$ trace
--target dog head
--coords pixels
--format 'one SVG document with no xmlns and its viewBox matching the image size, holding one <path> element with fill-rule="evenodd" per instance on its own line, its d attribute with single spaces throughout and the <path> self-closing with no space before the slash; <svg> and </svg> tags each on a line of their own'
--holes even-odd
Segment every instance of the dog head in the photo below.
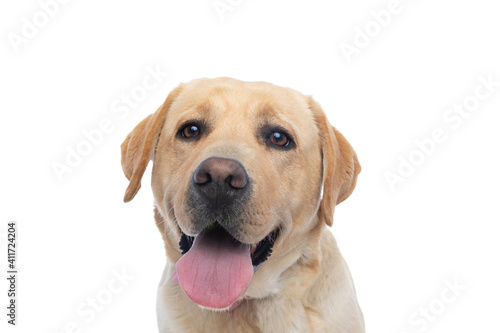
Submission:
<svg viewBox="0 0 500 333">
<path fill-rule="evenodd" d="M 238 276 L 251 276 L 245 281 L 237 281 L 243 286 L 235 287 L 235 295 L 221 301 L 209 302 L 191 295 L 198 293 L 195 284 L 200 283 L 180 272 L 198 270 L 192 265 L 204 265 L 196 258 L 189 258 L 190 252 L 214 252 L 213 256 L 204 258 L 206 263 L 218 256 L 227 256 L 225 264 L 257 268 L 267 259 L 271 251 L 287 252 L 286 240 L 300 239 L 321 222 L 332 226 L 334 206 L 348 197 L 354 189 L 360 168 L 355 152 L 343 136 L 330 125 L 323 111 L 313 99 L 288 88 L 283 88 L 262 82 L 244 82 L 227 78 L 197 80 L 181 85 L 172 91 L 159 109 L 136 126 L 122 144 L 122 168 L 130 182 L 124 198 L 126 202 L 132 200 L 140 188 L 141 178 L 150 160 L 153 161 L 152 186 L 161 230 L 167 243 L 167 255 L 174 263 L 181 259 L 188 264 L 176 264 L 181 284 L 192 284 L 183 288 L 191 299 L 201 305 L 213 308 L 225 308 L 250 282 L 253 272 L 239 271 Z M 228 251 L 221 254 L 210 246 L 224 248 Z"/>
</svg>

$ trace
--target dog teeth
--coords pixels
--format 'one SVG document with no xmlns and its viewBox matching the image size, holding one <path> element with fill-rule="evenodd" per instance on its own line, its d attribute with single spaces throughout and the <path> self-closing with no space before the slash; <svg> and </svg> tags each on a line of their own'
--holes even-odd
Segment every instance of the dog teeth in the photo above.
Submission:
<svg viewBox="0 0 500 333">
<path fill-rule="evenodd" d="M 253 254 L 257 248 L 258 244 L 252 244 L 250 247 L 251 254 Z"/>
</svg>

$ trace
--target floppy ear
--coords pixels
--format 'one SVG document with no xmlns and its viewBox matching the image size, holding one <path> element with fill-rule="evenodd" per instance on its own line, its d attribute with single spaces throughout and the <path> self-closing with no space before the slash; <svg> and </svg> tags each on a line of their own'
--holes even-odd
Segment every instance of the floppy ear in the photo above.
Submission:
<svg viewBox="0 0 500 333">
<path fill-rule="evenodd" d="M 322 175 L 323 179 L 323 194 L 318 213 L 319 218 L 324 220 L 329 226 L 333 226 L 333 214 L 336 205 L 348 198 L 355 188 L 357 177 L 361 170 L 357 155 L 345 137 L 330 124 L 325 114 L 317 102 L 310 98 L 309 101 L 310 108 L 315 118 L 318 128 L 321 140 L 323 171 Z"/>
<path fill-rule="evenodd" d="M 181 85 L 170 93 L 163 104 L 155 113 L 148 116 L 137 125 L 132 132 L 128 134 L 121 146 L 121 160 L 122 168 L 127 178 L 130 182 L 126 190 L 124 198 L 124 202 L 128 202 L 132 200 L 140 189 L 142 177 L 150 160 L 152 159 L 156 144 L 165 122 L 167 113 L 172 103 L 179 94 L 181 90 Z"/>
</svg>

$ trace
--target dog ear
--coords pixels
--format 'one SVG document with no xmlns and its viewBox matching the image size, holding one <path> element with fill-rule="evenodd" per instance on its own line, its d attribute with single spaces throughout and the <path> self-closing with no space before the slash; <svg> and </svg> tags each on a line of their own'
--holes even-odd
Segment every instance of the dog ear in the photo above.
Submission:
<svg viewBox="0 0 500 333">
<path fill-rule="evenodd" d="M 121 164 L 125 175 L 130 182 L 126 190 L 124 198 L 124 202 L 128 202 L 132 200 L 140 189 L 142 177 L 150 160 L 152 159 L 158 139 L 164 125 L 169 108 L 181 91 L 181 85 L 170 93 L 164 103 L 155 113 L 150 115 L 140 122 L 126 138 L 121 145 Z"/>
<path fill-rule="evenodd" d="M 361 170 L 361 168 L 356 154 L 352 147 L 342 134 L 335 129 L 329 122 L 324 112 L 316 101 L 310 98 L 309 103 L 318 127 L 321 143 L 323 169 L 322 173 L 323 183 L 323 194 L 318 213 L 319 218 L 324 220 L 328 226 L 333 226 L 333 214 L 336 205 L 348 198 L 355 188 L 357 177 Z"/>
</svg>

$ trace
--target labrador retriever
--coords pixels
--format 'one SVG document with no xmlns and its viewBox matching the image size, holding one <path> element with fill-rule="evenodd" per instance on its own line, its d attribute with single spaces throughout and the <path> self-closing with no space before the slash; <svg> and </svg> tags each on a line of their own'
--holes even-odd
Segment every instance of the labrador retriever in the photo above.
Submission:
<svg viewBox="0 0 500 333">
<path fill-rule="evenodd" d="M 363 316 L 359 306 L 350 273 L 328 226 L 332 226 L 335 206 L 346 199 L 353 191 L 361 168 L 355 152 L 344 136 L 331 126 L 320 106 L 310 97 L 293 90 L 262 82 L 244 82 L 229 78 L 198 79 L 181 85 L 171 92 L 161 107 L 138 124 L 121 145 L 123 170 L 129 182 L 123 201 L 133 200 L 141 185 L 141 179 L 149 162 L 153 160 L 152 179 L 155 221 L 165 243 L 167 262 L 157 295 L 157 318 L 160 333 L 192 333 L 253 332 L 275 333 L 312 332 L 351 333 L 365 332 Z"/>
</svg>

